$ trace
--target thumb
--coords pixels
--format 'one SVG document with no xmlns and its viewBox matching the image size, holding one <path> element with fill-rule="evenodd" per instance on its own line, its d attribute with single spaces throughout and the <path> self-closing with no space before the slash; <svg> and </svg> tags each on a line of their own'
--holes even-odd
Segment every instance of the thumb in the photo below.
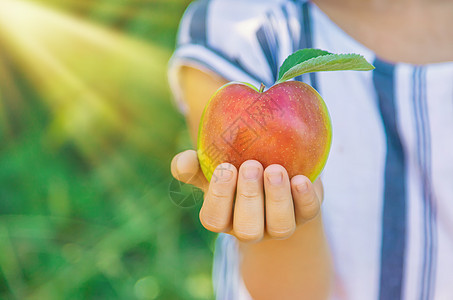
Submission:
<svg viewBox="0 0 453 300">
<path fill-rule="evenodd" d="M 206 191 L 209 184 L 201 170 L 198 159 L 196 151 L 192 150 L 187 150 L 176 155 L 173 159 L 171 163 L 171 172 L 174 178 L 185 183 L 191 184 L 205 191 Z"/>
</svg>

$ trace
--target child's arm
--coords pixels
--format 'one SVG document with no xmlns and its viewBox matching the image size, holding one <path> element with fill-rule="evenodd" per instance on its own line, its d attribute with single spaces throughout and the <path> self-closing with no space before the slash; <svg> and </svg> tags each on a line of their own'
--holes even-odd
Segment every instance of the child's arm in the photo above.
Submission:
<svg viewBox="0 0 453 300">
<path fill-rule="evenodd" d="M 220 176 L 229 173 L 224 171 L 219 175 L 221 179 L 208 183 L 201 172 L 195 151 L 190 150 L 177 155 L 172 161 L 172 173 L 177 178 L 202 188 L 205 192 L 205 199 L 200 214 L 200 220 L 204 227 L 215 232 L 226 232 L 235 236 L 240 240 L 240 250 L 242 254 L 242 275 L 247 288 L 254 299 L 327 299 L 330 291 L 333 271 L 328 247 L 323 229 L 320 213 L 320 205 L 323 197 L 322 184 L 320 179 L 313 184 L 304 176 L 299 175 L 289 179 L 285 169 L 278 165 L 269 166 L 266 170 L 256 161 L 246 161 L 239 170 L 230 165 L 231 179 Z M 204 107 L 211 96 L 226 80 L 187 66 L 180 69 L 180 85 L 189 108 L 187 118 L 193 140 L 197 139 L 198 125 Z M 270 182 L 270 174 L 276 172 L 282 175 L 281 183 L 275 185 Z M 246 179 L 247 167 L 255 167 L 258 173 L 255 179 Z M 305 190 L 299 191 L 296 187 L 305 186 Z M 189 181 L 190 174 L 198 174 Z"/>
</svg>

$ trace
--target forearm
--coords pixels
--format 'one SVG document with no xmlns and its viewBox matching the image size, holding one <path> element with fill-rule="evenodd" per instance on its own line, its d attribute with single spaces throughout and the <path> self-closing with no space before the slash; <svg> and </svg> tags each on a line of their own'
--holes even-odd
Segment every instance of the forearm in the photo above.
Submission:
<svg viewBox="0 0 453 300">
<path fill-rule="evenodd" d="M 321 216 L 319 214 L 315 219 L 297 228 L 296 232 L 287 240 L 268 240 L 254 244 L 246 244 L 240 243 L 240 248 L 242 259 L 242 274 L 246 287 L 255 300 L 267 299 L 327 299 L 330 292 L 333 275 L 333 271 L 329 248 L 324 233 Z"/>
</svg>

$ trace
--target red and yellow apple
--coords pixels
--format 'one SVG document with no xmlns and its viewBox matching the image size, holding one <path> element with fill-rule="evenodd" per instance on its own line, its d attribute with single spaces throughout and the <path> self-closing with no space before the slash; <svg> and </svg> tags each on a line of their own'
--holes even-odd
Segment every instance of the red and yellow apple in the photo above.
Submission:
<svg viewBox="0 0 453 300">
<path fill-rule="evenodd" d="M 304 83 L 296 81 L 287 81 L 274 85 L 266 91 L 258 90 L 254 87 L 245 83 L 232 82 L 221 87 L 212 97 L 206 107 L 200 122 L 198 140 L 198 157 L 204 175 L 210 181 L 214 170 L 220 163 L 228 162 L 239 168 L 241 164 L 247 160 L 253 159 L 258 161 L 265 167 L 272 164 L 279 164 L 285 167 L 290 177 L 300 174 L 307 176 L 311 181 L 315 181 L 325 166 L 330 149 L 332 136 L 332 128 L 329 113 L 323 100 L 314 88 Z"/>
</svg>

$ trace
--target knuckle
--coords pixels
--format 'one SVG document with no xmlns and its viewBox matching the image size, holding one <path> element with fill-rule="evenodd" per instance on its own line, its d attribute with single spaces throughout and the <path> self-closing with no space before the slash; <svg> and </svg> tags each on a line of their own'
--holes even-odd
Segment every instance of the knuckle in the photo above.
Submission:
<svg viewBox="0 0 453 300">
<path fill-rule="evenodd" d="M 303 218 L 303 219 L 308 220 L 312 219 L 318 215 L 320 210 L 320 206 L 318 201 L 317 201 L 316 197 L 313 196 L 307 203 L 300 208 L 300 213 Z"/>
<path fill-rule="evenodd" d="M 213 217 L 204 213 L 203 214 L 203 209 L 200 213 L 199 218 L 201 223 L 204 228 L 210 231 L 218 233 L 222 232 L 227 229 L 228 225 L 228 222 L 219 218 Z"/>
<path fill-rule="evenodd" d="M 287 225 L 272 226 L 268 226 L 268 230 L 267 228 L 268 233 L 272 238 L 277 239 L 284 239 L 288 238 L 294 233 L 295 229 L 295 224 L 285 224 Z"/>
<path fill-rule="evenodd" d="M 270 195 L 266 198 L 267 200 L 274 202 L 289 202 L 291 200 L 290 196 L 283 193 L 274 193 Z"/>
<path fill-rule="evenodd" d="M 230 195 L 229 194 L 228 190 L 218 185 L 211 185 L 211 189 L 208 197 L 210 197 L 214 199 L 215 200 L 223 200 L 228 199 Z"/>
<path fill-rule="evenodd" d="M 234 234 L 238 240 L 239 240 L 243 242 L 256 242 L 262 239 L 263 235 L 263 232 L 261 231 L 255 230 L 251 231 L 243 230 L 235 230 Z"/>
<path fill-rule="evenodd" d="M 238 197 L 240 198 L 252 200 L 256 199 L 260 197 L 260 194 L 258 190 L 254 189 L 247 189 L 239 191 L 238 192 Z"/>
<path fill-rule="evenodd" d="M 284 231 L 270 231 L 268 232 L 270 236 L 274 239 L 286 239 L 290 237 L 293 234 L 294 230 L 286 230 Z"/>
</svg>

